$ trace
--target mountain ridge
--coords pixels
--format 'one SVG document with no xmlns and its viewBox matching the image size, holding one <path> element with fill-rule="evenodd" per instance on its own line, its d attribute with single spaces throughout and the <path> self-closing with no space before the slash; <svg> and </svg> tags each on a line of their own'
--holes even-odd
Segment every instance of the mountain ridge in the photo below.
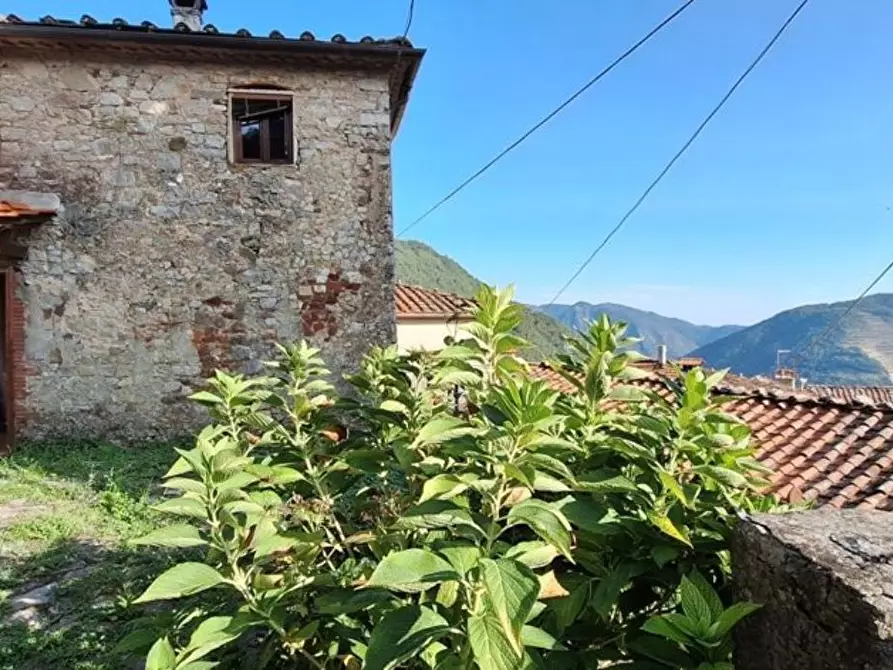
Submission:
<svg viewBox="0 0 893 670">
<path fill-rule="evenodd" d="M 528 355 L 532 359 L 548 358 L 564 349 L 563 337 L 605 312 L 610 318 L 627 321 L 631 334 L 645 338 L 638 349 L 654 357 L 657 344 L 666 343 L 670 357 L 689 355 L 701 357 L 710 368 L 729 368 L 735 373 L 748 376 L 773 374 L 778 349 L 794 350 L 804 361 L 781 360 L 783 367 L 795 361 L 798 375 L 816 384 L 884 386 L 893 384 L 893 294 L 875 294 L 867 297 L 826 337 L 804 353 L 803 348 L 843 314 L 852 302 L 821 303 L 790 308 L 751 326 L 704 326 L 615 303 L 592 304 L 579 301 L 573 305 L 525 306 L 527 313 L 518 333 L 535 345 Z M 457 262 L 420 241 L 396 241 L 397 281 L 472 297 L 482 283 Z"/>
<path fill-rule="evenodd" d="M 785 310 L 756 324 L 694 350 L 691 355 L 702 357 L 713 367 L 728 367 L 738 374 L 749 375 L 771 374 L 775 367 L 777 350 L 791 350 L 792 354 L 781 358 L 782 367 L 793 366 L 799 376 L 817 384 L 880 386 L 893 385 L 893 295 L 880 293 L 867 296 L 841 322 L 837 322 L 854 301 L 804 305 Z M 834 327 L 820 339 L 815 340 L 835 323 Z"/>
<path fill-rule="evenodd" d="M 655 312 L 610 302 L 595 304 L 579 301 L 570 306 L 560 304 L 539 306 L 534 308 L 548 314 L 571 329 L 576 330 L 583 328 L 602 313 L 606 313 L 612 320 L 620 320 L 629 324 L 628 334 L 642 339 L 638 346 L 639 350 L 646 355 L 657 356 L 657 346 L 661 344 L 667 345 L 668 355 L 674 358 L 689 354 L 692 350 L 743 329 L 745 326 L 736 325 L 710 326 L 694 324 L 679 318 L 665 316 Z"/>
</svg>

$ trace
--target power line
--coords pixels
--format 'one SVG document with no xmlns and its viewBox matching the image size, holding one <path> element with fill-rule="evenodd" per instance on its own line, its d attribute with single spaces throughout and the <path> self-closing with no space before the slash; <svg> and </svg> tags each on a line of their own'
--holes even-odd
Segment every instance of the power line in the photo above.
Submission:
<svg viewBox="0 0 893 670">
<path fill-rule="evenodd" d="M 794 11 L 781 26 L 772 38 L 698 127 L 681 148 L 673 157 L 616 225 L 550 301 L 549 305 L 553 305 L 581 274 L 644 202 L 650 194 L 699 136 L 710 122 L 722 108 L 749 75 L 762 60 L 810 0 L 802 0 Z"/>
<path fill-rule="evenodd" d="M 398 239 L 420 223 L 482 175 L 539 129 L 545 125 L 596 83 L 632 54 L 680 15 L 686 9 L 693 4 L 695 0 L 686 0 L 683 5 L 667 17 L 584 85 L 517 139 L 482 167 L 461 183 L 397 234 Z"/>
<path fill-rule="evenodd" d="M 802 350 L 802 353 L 795 356 L 795 362 L 803 362 L 806 358 L 808 351 L 820 341 L 826 337 L 843 322 L 846 318 L 861 302 L 867 295 L 893 268 L 893 261 L 891 261 L 882 271 L 862 292 L 847 308 L 840 317 L 833 321 L 821 332 L 816 337 L 812 338 Z"/>
<path fill-rule="evenodd" d="M 410 0 L 405 28 L 403 32 L 403 39 L 405 40 L 407 37 L 413 22 L 415 5 L 415 0 Z"/>
</svg>

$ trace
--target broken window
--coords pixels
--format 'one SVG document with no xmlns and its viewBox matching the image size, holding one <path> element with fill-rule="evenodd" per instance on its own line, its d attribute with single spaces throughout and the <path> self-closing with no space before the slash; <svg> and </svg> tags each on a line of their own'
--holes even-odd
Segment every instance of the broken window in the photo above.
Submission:
<svg viewBox="0 0 893 670">
<path fill-rule="evenodd" d="M 292 138 L 293 116 L 293 101 L 290 95 L 234 93 L 231 98 L 233 137 L 233 158 L 235 163 L 267 163 L 280 164 L 293 162 L 293 142 Z"/>
</svg>

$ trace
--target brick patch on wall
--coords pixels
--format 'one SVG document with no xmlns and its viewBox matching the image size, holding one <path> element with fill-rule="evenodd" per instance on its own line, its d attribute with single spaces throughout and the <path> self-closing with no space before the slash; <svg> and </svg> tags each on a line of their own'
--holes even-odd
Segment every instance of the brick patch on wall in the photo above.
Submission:
<svg viewBox="0 0 893 670">
<path fill-rule="evenodd" d="M 301 306 L 302 330 L 304 335 L 309 337 L 324 332 L 327 339 L 336 335 L 339 325 L 336 311 L 332 309 L 338 302 L 340 295 L 346 291 L 355 292 L 361 288 L 360 284 L 347 281 L 341 278 L 341 270 L 334 270 L 329 273 L 325 282 L 306 282 L 302 284 L 299 293 L 302 299 Z"/>
</svg>

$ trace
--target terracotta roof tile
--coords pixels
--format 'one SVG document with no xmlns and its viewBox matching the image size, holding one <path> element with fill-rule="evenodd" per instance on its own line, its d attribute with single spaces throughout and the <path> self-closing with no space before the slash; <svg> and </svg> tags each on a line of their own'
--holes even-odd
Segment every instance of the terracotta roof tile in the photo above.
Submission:
<svg viewBox="0 0 893 670">
<path fill-rule="evenodd" d="M 472 311 L 475 305 L 474 301 L 458 295 L 404 284 L 397 284 L 395 288 L 395 296 L 396 310 L 398 319 L 470 319 Z"/>
<path fill-rule="evenodd" d="M 848 401 L 854 401 L 858 399 L 863 399 L 873 403 L 889 403 L 893 404 L 893 386 L 843 386 L 821 385 L 809 385 L 808 390 L 819 395 L 828 396 L 837 399 Z"/>
<path fill-rule="evenodd" d="M 803 499 L 814 500 L 821 505 L 893 510 L 893 406 L 885 395 L 827 392 L 825 386 L 820 394 L 815 388 L 796 392 L 788 389 L 757 384 L 745 378 L 728 376 L 717 389 L 718 393 L 736 397 L 723 408 L 747 422 L 751 429 L 759 460 L 775 471 L 771 478 L 771 491 L 792 502 Z M 541 364 L 532 370 L 532 377 L 543 380 L 560 392 L 574 392 L 574 387 L 553 369 Z M 646 363 L 651 375 L 634 383 L 667 394 L 666 377 L 668 370 Z M 866 399 L 877 397 L 875 402 Z"/>
<path fill-rule="evenodd" d="M 390 88 L 391 102 L 391 130 L 397 132 L 416 75 L 425 52 L 417 48 L 405 37 L 379 39 L 368 36 L 349 41 L 344 35 L 336 34 L 329 39 L 319 39 L 311 32 L 305 31 L 298 36 L 287 36 L 277 29 L 265 35 L 254 35 L 244 27 L 231 32 L 222 31 L 210 23 L 197 30 L 192 30 L 182 21 L 175 26 L 158 26 L 148 21 L 133 24 L 119 17 L 105 23 L 86 14 L 76 21 L 45 16 L 36 20 L 27 20 L 13 14 L 0 14 L 0 48 L 21 41 L 30 47 L 39 42 L 56 49 L 77 45 L 85 46 L 90 54 L 102 50 L 111 54 L 132 53 L 135 46 L 145 47 L 146 53 L 160 55 L 164 52 L 201 49 L 205 54 L 218 54 L 221 59 L 230 62 L 236 57 L 248 57 L 282 67 L 286 58 L 299 58 L 320 66 L 330 67 L 333 63 L 360 64 L 367 63 L 371 68 L 394 67 Z"/>
<path fill-rule="evenodd" d="M 328 40 L 318 40 L 312 32 L 305 31 L 298 37 L 286 38 L 280 30 L 274 30 L 268 35 L 254 35 L 245 28 L 240 28 L 230 33 L 222 32 L 212 24 L 206 24 L 198 31 L 193 31 L 184 23 L 180 23 L 173 27 L 158 26 L 148 21 L 133 24 L 122 18 L 117 17 L 108 22 L 100 21 L 85 13 L 79 20 L 63 19 L 47 15 L 35 20 L 26 20 L 14 14 L 0 14 L 0 24 L 49 27 L 82 28 L 90 30 L 109 30 L 142 33 L 187 33 L 210 35 L 225 37 L 240 37 L 256 39 L 274 39 L 310 42 L 320 42 L 349 45 L 354 44 L 372 45 L 386 47 L 412 47 L 411 41 L 403 37 L 381 39 L 365 36 L 355 41 L 348 40 L 340 33 L 334 35 Z"/>
</svg>

